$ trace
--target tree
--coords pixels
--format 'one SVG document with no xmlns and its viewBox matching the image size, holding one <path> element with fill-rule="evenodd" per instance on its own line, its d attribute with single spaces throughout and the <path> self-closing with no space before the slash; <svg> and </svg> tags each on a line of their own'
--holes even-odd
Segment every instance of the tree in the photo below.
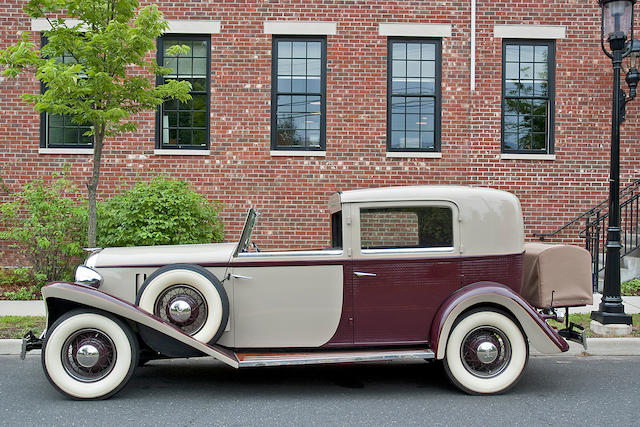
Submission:
<svg viewBox="0 0 640 427">
<path fill-rule="evenodd" d="M 52 28 L 44 32 L 47 42 L 39 49 L 26 32 L 19 42 L 0 52 L 0 64 L 5 66 L 3 73 L 12 78 L 23 72 L 33 72 L 46 89 L 40 94 L 26 94 L 22 97 L 39 112 L 70 116 L 75 124 L 89 125 L 90 129 L 85 135 L 93 135 L 94 149 L 92 173 L 86 185 L 89 203 L 88 222 L 88 246 L 96 246 L 96 198 L 100 173 L 101 157 L 105 138 L 136 130 L 138 124 L 130 118 L 143 110 L 155 109 L 166 99 L 190 100 L 190 82 L 172 80 L 154 87 L 152 76 L 168 74 L 169 69 L 158 66 L 151 52 L 155 50 L 155 40 L 169 27 L 155 4 L 140 9 L 138 0 L 29 0 L 24 11 L 33 18 L 46 18 Z M 169 54 L 187 53 L 187 46 L 173 46 Z M 74 60 L 62 62 L 58 59 L 64 55 L 69 56 Z M 74 24 L 61 18 L 61 14 L 80 23 Z"/>
</svg>

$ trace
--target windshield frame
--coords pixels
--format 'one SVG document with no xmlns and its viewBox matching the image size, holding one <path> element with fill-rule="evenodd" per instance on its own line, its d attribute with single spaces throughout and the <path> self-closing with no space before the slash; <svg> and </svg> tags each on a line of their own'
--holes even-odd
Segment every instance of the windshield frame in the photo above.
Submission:
<svg viewBox="0 0 640 427">
<path fill-rule="evenodd" d="M 248 212 L 240 238 L 233 255 L 233 257 L 237 257 L 239 253 L 246 252 L 250 244 L 251 240 L 251 236 L 258 217 L 261 214 L 254 209 L 255 208 L 250 208 Z"/>
</svg>

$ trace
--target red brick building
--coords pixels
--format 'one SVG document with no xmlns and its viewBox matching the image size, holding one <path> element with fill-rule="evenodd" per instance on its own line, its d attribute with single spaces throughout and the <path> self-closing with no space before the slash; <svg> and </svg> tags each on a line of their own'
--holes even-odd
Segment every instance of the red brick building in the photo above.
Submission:
<svg viewBox="0 0 640 427">
<path fill-rule="evenodd" d="M 174 69 L 173 77 L 192 79 L 194 100 L 188 105 L 166 104 L 158 111 L 140 115 L 138 132 L 105 143 L 99 198 L 111 195 L 120 183 L 161 174 L 186 180 L 201 192 L 226 204 L 222 215 L 229 240 L 236 238 L 249 205 L 264 212 L 255 241 L 268 248 L 327 246 L 330 237 L 326 197 L 338 190 L 380 186 L 423 184 L 461 184 L 495 187 L 513 192 L 522 200 L 527 235 L 553 229 L 607 197 L 611 116 L 611 61 L 600 51 L 600 11 L 596 0 L 525 2 L 501 1 L 272 0 L 156 1 L 172 29 L 158 41 L 160 62 Z M 91 171 L 91 141 L 81 137 L 81 130 L 59 117 L 42 117 L 21 100 L 21 93 L 41 90 L 33 76 L 22 76 L 16 80 L 0 77 L 0 174 L 5 187 L 0 192 L 0 202 L 10 199 L 9 193 L 35 177 L 47 177 L 67 164 L 80 185 L 86 181 Z M 46 24 L 22 13 L 24 1 L 0 0 L 0 49 L 16 41 L 22 31 L 30 31 L 37 40 Z M 638 106 L 630 102 L 622 129 L 621 168 L 623 186 L 639 176 L 640 168 Z M 164 55 L 163 47 L 175 42 L 191 44 L 189 57 L 175 58 Z M 0 264 L 11 263 L 8 251 Z"/>
</svg>

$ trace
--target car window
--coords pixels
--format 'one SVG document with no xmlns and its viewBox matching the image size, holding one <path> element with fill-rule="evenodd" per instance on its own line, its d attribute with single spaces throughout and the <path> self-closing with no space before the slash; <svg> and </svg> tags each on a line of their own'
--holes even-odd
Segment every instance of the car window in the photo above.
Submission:
<svg viewBox="0 0 640 427">
<path fill-rule="evenodd" d="M 419 207 L 384 208 L 364 208 L 360 210 L 360 225 L 361 249 L 429 248 L 453 247 L 453 230 L 452 211 L 449 207 L 433 206 L 421 206 Z"/>
</svg>

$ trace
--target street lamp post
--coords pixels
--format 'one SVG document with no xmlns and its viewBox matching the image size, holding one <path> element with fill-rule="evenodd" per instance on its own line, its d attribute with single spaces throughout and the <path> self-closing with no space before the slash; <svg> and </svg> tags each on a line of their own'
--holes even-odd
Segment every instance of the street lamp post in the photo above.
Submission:
<svg viewBox="0 0 640 427">
<path fill-rule="evenodd" d="M 609 201 L 609 221 L 607 232 L 605 273 L 603 296 L 598 311 L 591 311 L 591 318 L 603 325 L 631 325 L 632 319 L 630 315 L 625 314 L 620 291 L 620 252 L 622 247 L 621 239 L 619 192 L 620 180 L 620 124 L 625 118 L 625 104 L 635 97 L 638 83 L 640 76 L 636 67 L 637 52 L 640 51 L 640 43 L 633 39 L 633 10 L 636 0 L 598 0 L 601 10 L 601 45 L 605 54 L 612 59 L 613 67 L 613 98 Z M 629 98 L 620 87 L 620 76 L 623 59 L 632 54 L 632 61 L 626 77 L 629 88 Z M 609 46 L 609 51 L 605 46 L 605 36 Z"/>
</svg>

